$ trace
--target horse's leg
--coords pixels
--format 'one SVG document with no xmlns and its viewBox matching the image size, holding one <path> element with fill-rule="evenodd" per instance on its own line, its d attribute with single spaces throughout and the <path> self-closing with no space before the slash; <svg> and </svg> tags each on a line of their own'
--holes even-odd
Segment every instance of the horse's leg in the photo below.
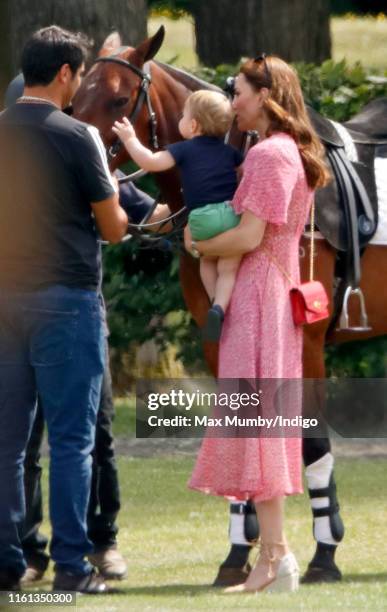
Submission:
<svg viewBox="0 0 387 612">
<path fill-rule="evenodd" d="M 188 254 L 183 253 L 180 258 L 180 279 L 184 300 L 196 323 L 200 329 L 204 326 L 210 304 L 209 299 L 200 278 L 198 261 Z M 205 342 L 203 348 L 205 360 L 209 367 L 212 374 L 217 377 L 218 350 L 218 344 L 211 342 Z"/>
<path fill-rule="evenodd" d="M 221 565 L 217 576 L 214 582 L 214 586 L 228 586 L 244 582 L 251 568 L 248 564 L 248 558 L 251 548 L 251 540 L 256 540 L 258 536 L 258 526 L 254 504 L 247 502 L 243 502 L 230 505 L 230 533 L 231 549 L 226 559 Z M 200 279 L 197 260 L 188 255 L 183 254 L 180 260 L 180 275 L 183 294 L 185 302 L 195 321 L 200 329 L 205 323 L 209 304 L 209 300 Z M 217 376 L 218 349 L 216 343 L 204 343 L 203 349 L 206 361 L 213 375 Z"/>
<path fill-rule="evenodd" d="M 230 509 L 229 536 L 231 547 L 226 558 L 221 564 L 215 579 L 213 585 L 217 587 L 231 586 L 245 582 L 251 570 L 251 566 L 249 562 L 249 555 L 254 543 L 259 539 L 259 528 L 254 503 L 250 501 L 231 502 Z"/>
<path fill-rule="evenodd" d="M 303 403 L 303 417 L 317 416 L 319 420 L 319 436 L 312 438 L 304 437 L 303 442 L 303 458 L 313 517 L 313 534 L 317 544 L 315 553 L 303 578 L 303 582 L 329 582 L 341 579 L 341 574 L 334 561 L 335 551 L 344 534 L 344 529 L 339 512 L 339 508 L 336 497 L 336 488 L 333 471 L 334 459 L 332 455 L 328 431 L 323 417 L 325 400 L 325 388 L 324 381 L 326 376 L 324 354 L 325 339 L 329 320 L 304 328 L 303 374 L 305 381 Z M 332 292 L 336 254 L 325 241 L 317 241 L 317 257 L 315 263 L 317 278 L 323 282 L 327 290 L 331 305 L 333 301 Z M 307 258 L 303 259 L 303 277 L 306 277 L 305 265 Z"/>
<path fill-rule="evenodd" d="M 311 385 L 305 384 L 303 412 L 304 416 L 317 416 L 319 420 L 319 438 L 303 437 L 303 457 L 305 468 L 305 472 L 313 517 L 313 534 L 316 541 L 316 551 L 302 580 L 303 583 L 325 582 L 333 582 L 341 579 L 341 573 L 334 561 L 336 549 L 344 534 L 344 527 L 339 512 L 339 507 L 336 496 L 336 487 L 333 470 L 334 459 L 332 454 L 328 431 L 322 415 L 325 397 L 324 381 L 313 383 L 315 379 L 325 379 L 324 346 L 325 332 L 314 335 L 306 333 L 304 340 L 304 379 L 310 379 Z"/>
<path fill-rule="evenodd" d="M 254 504 L 249 502 L 242 502 L 230 505 L 230 532 L 231 549 L 226 559 L 221 565 L 217 576 L 214 582 L 214 586 L 231 586 L 245 581 L 251 568 L 248 563 L 248 557 L 252 546 L 251 541 L 258 539 L 258 526 Z M 180 259 L 180 276 L 182 289 L 185 303 L 200 329 L 205 323 L 209 306 L 209 300 L 200 279 L 197 260 L 184 253 Z M 217 343 L 205 342 L 203 348 L 206 361 L 213 375 L 217 377 L 218 349 Z"/>
</svg>

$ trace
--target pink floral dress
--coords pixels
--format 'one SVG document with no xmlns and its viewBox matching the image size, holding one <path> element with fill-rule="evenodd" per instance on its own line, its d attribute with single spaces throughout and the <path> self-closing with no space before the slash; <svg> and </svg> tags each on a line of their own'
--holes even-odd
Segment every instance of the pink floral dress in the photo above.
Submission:
<svg viewBox="0 0 387 612">
<path fill-rule="evenodd" d="M 233 205 L 238 214 L 248 211 L 267 222 L 263 240 L 259 247 L 242 258 L 231 302 L 226 314 L 220 343 L 219 366 L 219 379 L 240 378 L 247 379 L 294 379 L 302 377 L 302 330 L 293 324 L 289 296 L 290 283 L 278 267 L 279 262 L 295 282 L 299 282 L 299 242 L 310 209 L 313 193 L 308 186 L 302 162 L 295 141 L 286 133 L 276 133 L 253 147 L 246 157 L 243 177 L 234 198 Z M 301 462 L 301 437 L 231 437 L 226 438 L 205 436 L 189 484 L 190 488 L 232 499 L 253 499 L 258 502 L 280 496 L 302 493 Z M 267 253 L 274 254 L 276 263 Z"/>
</svg>

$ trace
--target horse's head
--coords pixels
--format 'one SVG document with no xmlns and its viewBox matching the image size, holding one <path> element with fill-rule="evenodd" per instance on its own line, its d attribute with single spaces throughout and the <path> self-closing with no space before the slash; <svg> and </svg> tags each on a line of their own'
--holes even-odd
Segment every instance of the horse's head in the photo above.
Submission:
<svg viewBox="0 0 387 612">
<path fill-rule="evenodd" d="M 164 27 L 161 27 L 154 36 L 146 39 L 136 47 L 122 47 L 119 33 L 112 33 L 104 42 L 97 59 L 85 77 L 73 101 L 74 116 L 78 119 L 94 125 L 98 127 L 105 146 L 109 146 L 117 139 L 111 129 L 114 122 L 124 116 L 130 117 L 134 110 L 141 86 L 144 64 L 155 56 L 163 41 L 165 33 Z M 141 104 L 138 113 L 138 119 L 136 127 L 140 139 L 148 137 L 144 132 L 149 129 L 146 104 Z M 119 164 L 123 159 L 116 159 Z M 122 158 L 122 153 L 117 157 Z"/>
</svg>

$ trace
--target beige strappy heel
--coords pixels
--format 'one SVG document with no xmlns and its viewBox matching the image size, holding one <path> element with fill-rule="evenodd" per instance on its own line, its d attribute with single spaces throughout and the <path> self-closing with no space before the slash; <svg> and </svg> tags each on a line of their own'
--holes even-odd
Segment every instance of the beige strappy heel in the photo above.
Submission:
<svg viewBox="0 0 387 612">
<path fill-rule="evenodd" d="M 269 566 L 268 577 L 268 581 L 264 583 L 258 588 L 250 587 L 247 579 L 247 585 L 246 583 L 225 589 L 225 593 L 249 593 L 253 592 L 257 593 L 264 592 L 293 592 L 297 590 L 299 586 L 299 567 L 295 558 L 294 554 L 290 552 L 281 557 L 274 553 L 274 549 L 280 547 L 286 547 L 283 542 L 269 544 L 261 543 L 260 548 L 260 553 L 258 559 L 265 558 Z M 279 561 L 276 571 L 273 570 L 273 565 Z"/>
</svg>

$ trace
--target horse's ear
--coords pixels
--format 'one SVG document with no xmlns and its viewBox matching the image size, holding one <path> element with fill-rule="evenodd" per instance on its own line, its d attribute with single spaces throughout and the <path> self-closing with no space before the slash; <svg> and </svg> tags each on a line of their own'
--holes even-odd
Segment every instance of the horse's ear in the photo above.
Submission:
<svg viewBox="0 0 387 612">
<path fill-rule="evenodd" d="M 148 38 L 138 45 L 135 50 L 134 56 L 130 57 L 132 62 L 135 58 L 141 65 L 147 61 L 152 59 L 156 55 L 160 48 L 163 42 L 165 35 L 165 29 L 162 25 L 158 30 L 153 36 Z"/>
<path fill-rule="evenodd" d="M 98 54 L 99 57 L 107 56 L 113 54 L 116 50 L 120 48 L 122 44 L 121 36 L 116 30 L 107 37 L 103 43 L 101 48 Z"/>
</svg>

